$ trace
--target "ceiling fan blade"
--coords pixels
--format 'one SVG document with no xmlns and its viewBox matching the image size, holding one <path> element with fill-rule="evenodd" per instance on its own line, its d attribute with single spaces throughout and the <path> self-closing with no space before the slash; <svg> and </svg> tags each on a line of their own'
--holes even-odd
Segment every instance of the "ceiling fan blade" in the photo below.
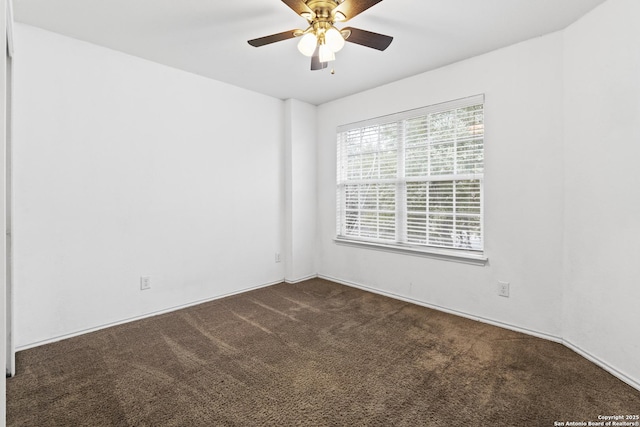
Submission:
<svg viewBox="0 0 640 427">
<path fill-rule="evenodd" d="M 284 32 L 250 40 L 247 42 L 254 47 L 258 47 L 285 40 L 290 39 L 296 37 L 295 30 L 290 30 Z"/>
<path fill-rule="evenodd" d="M 283 2 L 284 3 L 299 15 L 301 15 L 304 13 L 308 13 L 313 14 L 313 11 L 306 5 L 305 1 L 301 0 L 282 0 Z"/>
<path fill-rule="evenodd" d="M 346 18 L 341 21 L 344 22 L 352 18 L 373 6 L 383 0 L 343 0 L 345 1 L 332 10 L 334 14 L 338 12 L 342 13 Z"/>
<path fill-rule="evenodd" d="M 311 70 L 320 70 L 326 68 L 327 68 L 328 64 L 327 62 L 320 62 L 319 57 L 319 46 L 317 46 L 315 51 L 311 59 Z"/>
<path fill-rule="evenodd" d="M 393 37 L 351 27 L 347 27 L 342 30 L 342 32 L 350 31 L 350 33 L 346 40 L 348 42 L 355 43 L 364 46 L 383 51 L 391 44 Z"/>
</svg>

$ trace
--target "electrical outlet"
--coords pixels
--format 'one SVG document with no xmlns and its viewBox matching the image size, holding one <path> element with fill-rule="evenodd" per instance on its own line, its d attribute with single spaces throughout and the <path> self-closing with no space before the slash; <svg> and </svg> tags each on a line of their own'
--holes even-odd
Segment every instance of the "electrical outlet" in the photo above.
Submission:
<svg viewBox="0 0 640 427">
<path fill-rule="evenodd" d="M 510 284 L 507 282 L 500 282 L 499 280 L 498 285 L 498 295 L 504 297 L 509 297 Z"/>
<path fill-rule="evenodd" d="M 151 277 L 149 276 L 142 276 L 140 279 L 140 290 L 146 290 L 151 289 Z"/>
<path fill-rule="evenodd" d="M 281 261 L 281 257 L 279 252 L 276 252 L 275 255 L 275 263 L 280 263 Z"/>
</svg>

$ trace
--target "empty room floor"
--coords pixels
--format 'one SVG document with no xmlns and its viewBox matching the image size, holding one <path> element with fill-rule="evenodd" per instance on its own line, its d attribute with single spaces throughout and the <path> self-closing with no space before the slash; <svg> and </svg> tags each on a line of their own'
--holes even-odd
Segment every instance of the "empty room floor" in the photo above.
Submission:
<svg viewBox="0 0 640 427">
<path fill-rule="evenodd" d="M 454 425 L 553 426 L 555 422 L 598 421 L 598 415 L 640 414 L 640 392 L 560 344 L 315 278 L 298 284 L 279 284 L 27 350 L 17 353 L 17 375 L 7 381 L 8 426 L 185 426 L 310 425 L 449 426 Z"/>
</svg>

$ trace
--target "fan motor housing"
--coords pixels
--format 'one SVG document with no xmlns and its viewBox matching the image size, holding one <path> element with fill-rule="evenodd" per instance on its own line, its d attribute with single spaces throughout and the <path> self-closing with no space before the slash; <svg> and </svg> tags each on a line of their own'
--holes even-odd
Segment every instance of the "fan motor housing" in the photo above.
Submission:
<svg viewBox="0 0 640 427">
<path fill-rule="evenodd" d="M 315 15 L 314 22 L 315 20 L 324 21 L 332 21 L 332 12 L 339 4 L 339 2 L 334 0 L 310 0 L 305 4 L 313 11 Z"/>
</svg>

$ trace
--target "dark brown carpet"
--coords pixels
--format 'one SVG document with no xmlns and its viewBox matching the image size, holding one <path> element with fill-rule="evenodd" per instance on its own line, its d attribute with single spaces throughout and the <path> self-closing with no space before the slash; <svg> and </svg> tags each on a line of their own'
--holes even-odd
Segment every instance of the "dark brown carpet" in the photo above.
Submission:
<svg viewBox="0 0 640 427">
<path fill-rule="evenodd" d="M 598 415 L 640 414 L 640 393 L 561 345 L 322 280 L 313 280 L 294 285 L 281 284 L 20 352 L 17 356 L 17 376 L 7 381 L 8 426 L 251 426 L 256 425 L 371 426 L 553 426 L 555 421 L 598 421 Z"/>
</svg>

